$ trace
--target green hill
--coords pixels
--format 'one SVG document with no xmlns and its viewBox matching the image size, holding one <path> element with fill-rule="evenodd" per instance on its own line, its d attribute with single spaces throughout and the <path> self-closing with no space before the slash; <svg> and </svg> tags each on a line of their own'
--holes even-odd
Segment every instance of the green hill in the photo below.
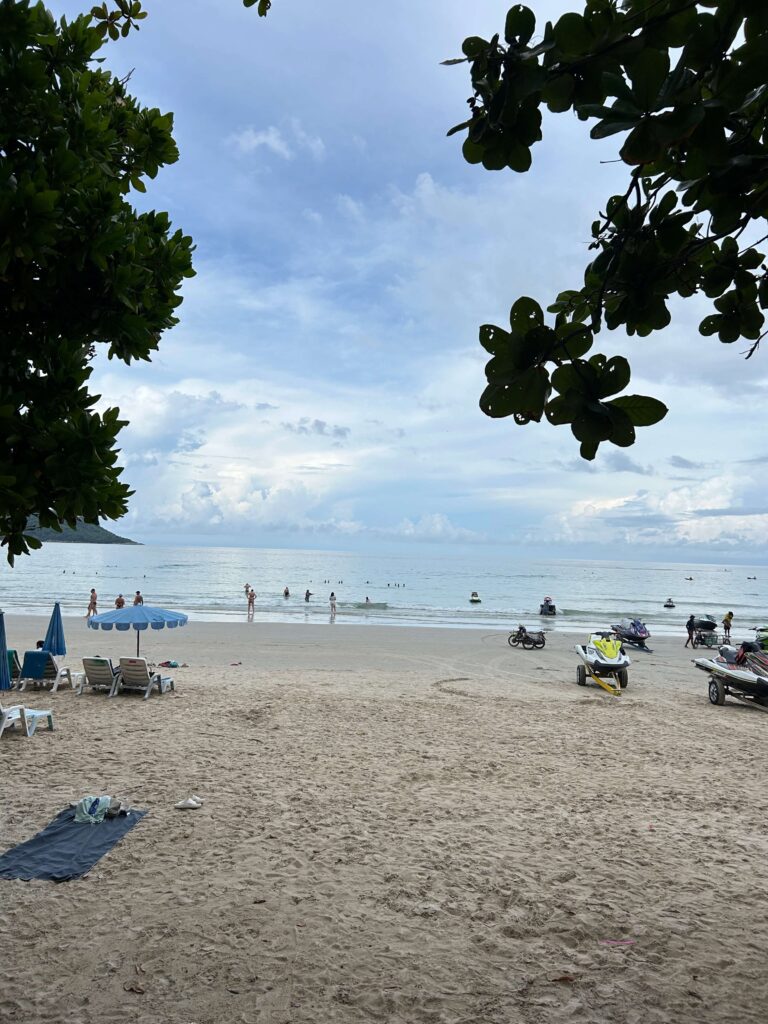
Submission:
<svg viewBox="0 0 768 1024">
<path fill-rule="evenodd" d="M 133 545 L 139 543 L 120 536 L 100 526 L 78 521 L 78 527 L 74 529 L 64 526 L 60 533 L 50 528 L 40 528 L 34 520 L 29 523 L 26 532 L 46 543 L 88 543 Z"/>
</svg>

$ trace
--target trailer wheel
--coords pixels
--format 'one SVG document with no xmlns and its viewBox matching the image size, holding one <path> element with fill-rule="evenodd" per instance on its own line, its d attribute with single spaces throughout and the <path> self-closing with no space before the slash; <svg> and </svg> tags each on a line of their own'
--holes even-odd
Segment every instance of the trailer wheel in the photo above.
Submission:
<svg viewBox="0 0 768 1024">
<path fill-rule="evenodd" d="M 577 685 L 582 686 L 586 686 L 586 667 L 582 664 L 578 664 L 576 671 L 576 677 Z"/>
<path fill-rule="evenodd" d="M 626 669 L 621 669 L 616 673 L 618 682 L 621 689 L 625 689 L 628 685 L 629 680 L 628 673 Z"/>
<path fill-rule="evenodd" d="M 715 677 L 711 677 L 709 683 L 708 694 L 710 702 L 714 705 L 723 705 L 725 702 L 725 687 L 723 681 Z"/>
</svg>

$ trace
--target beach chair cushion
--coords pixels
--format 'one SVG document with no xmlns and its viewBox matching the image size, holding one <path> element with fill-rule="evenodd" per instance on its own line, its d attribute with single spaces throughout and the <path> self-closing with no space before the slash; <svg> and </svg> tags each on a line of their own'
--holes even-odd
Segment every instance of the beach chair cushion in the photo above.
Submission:
<svg viewBox="0 0 768 1024">
<path fill-rule="evenodd" d="M 47 719 L 49 731 L 53 731 L 53 715 L 51 710 L 41 710 L 27 708 L 21 705 L 0 706 L 0 738 L 6 729 L 20 725 L 25 736 L 30 737 L 34 734 L 39 723 Z"/>
<path fill-rule="evenodd" d="M 59 667 L 54 657 L 48 650 L 25 651 L 18 684 L 19 691 L 23 691 L 30 685 L 36 687 L 46 687 L 51 684 L 51 693 L 55 693 L 60 686 L 67 685 L 74 687 L 73 676 L 69 668 Z"/>
<path fill-rule="evenodd" d="M 168 689 L 175 690 L 174 680 L 170 677 L 162 675 L 158 672 L 151 672 L 145 658 L 121 658 L 119 666 L 119 678 L 112 695 L 116 695 L 123 690 L 141 690 L 144 694 L 144 700 L 148 699 L 153 689 L 157 687 L 159 693 L 163 695 Z"/>
</svg>

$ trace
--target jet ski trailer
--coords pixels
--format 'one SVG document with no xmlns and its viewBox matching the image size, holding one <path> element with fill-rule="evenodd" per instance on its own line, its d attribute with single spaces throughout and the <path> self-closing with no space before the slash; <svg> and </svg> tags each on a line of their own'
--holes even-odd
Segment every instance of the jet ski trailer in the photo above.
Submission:
<svg viewBox="0 0 768 1024">
<path fill-rule="evenodd" d="M 619 697 L 623 689 L 627 687 L 629 679 L 627 669 L 631 662 L 620 641 L 609 631 L 594 631 L 588 638 L 586 644 L 575 644 L 575 649 L 583 664 L 577 665 L 577 685 L 585 686 L 588 678 L 609 694 Z"/>
<path fill-rule="evenodd" d="M 711 657 L 694 659 L 695 666 L 709 674 L 708 694 L 710 702 L 714 705 L 722 706 L 728 696 L 768 712 L 768 660 L 759 650 L 759 645 L 753 642 L 744 642 L 739 649 L 729 645 L 724 645 L 719 648 L 719 654 Z"/>
</svg>

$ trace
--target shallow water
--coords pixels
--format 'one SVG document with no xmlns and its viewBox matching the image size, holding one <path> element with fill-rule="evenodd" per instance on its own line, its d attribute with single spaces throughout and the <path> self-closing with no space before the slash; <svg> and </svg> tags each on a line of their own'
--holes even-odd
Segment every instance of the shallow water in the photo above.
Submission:
<svg viewBox="0 0 768 1024">
<path fill-rule="evenodd" d="M 371 554 L 356 552 L 259 549 L 47 544 L 42 550 L 0 569 L 0 605 L 6 612 L 47 614 L 56 599 L 66 615 L 85 615 L 91 585 L 98 590 L 100 611 L 110 610 L 121 591 L 129 604 L 136 589 L 141 589 L 147 603 L 184 611 L 192 618 L 238 620 L 247 616 L 243 585 L 249 582 L 257 591 L 256 621 L 321 622 L 329 620 L 328 595 L 334 590 L 337 597 L 337 622 L 369 624 L 507 629 L 521 622 L 532 628 L 579 631 L 608 626 L 626 616 L 642 618 L 656 635 L 683 635 L 687 614 L 711 614 L 719 624 L 726 610 L 734 611 L 734 637 L 747 636 L 749 628 L 768 622 L 768 567 L 558 560 L 525 562 L 507 550 L 493 553 L 485 549 L 459 554 L 446 547 L 433 553 Z M 550 595 L 559 609 L 556 618 L 538 616 L 539 603 Z M 367 597 L 386 608 L 358 607 Z M 479 592 L 482 604 L 469 604 L 471 591 Z M 672 611 L 662 607 L 670 595 L 677 605 Z M 302 597 L 307 588 L 314 593 L 307 604 Z M 281 595 L 286 584 L 292 593 L 288 600 Z"/>
</svg>

